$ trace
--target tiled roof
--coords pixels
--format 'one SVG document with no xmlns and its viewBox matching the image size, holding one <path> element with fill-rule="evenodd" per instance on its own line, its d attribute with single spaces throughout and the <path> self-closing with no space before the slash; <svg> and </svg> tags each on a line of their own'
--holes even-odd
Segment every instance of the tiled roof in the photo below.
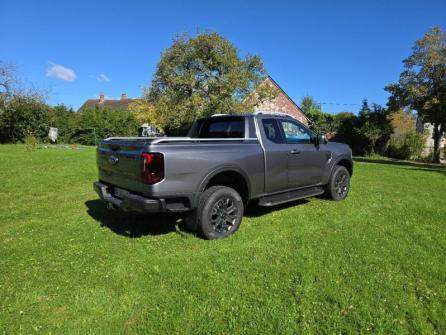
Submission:
<svg viewBox="0 0 446 335">
<path fill-rule="evenodd" d="M 81 110 L 91 108 L 93 109 L 97 107 L 100 108 L 107 108 L 115 110 L 128 110 L 128 104 L 138 99 L 133 99 L 127 98 L 129 99 L 109 100 L 103 100 L 101 103 L 100 99 L 89 99 L 78 109 Z"/>
</svg>

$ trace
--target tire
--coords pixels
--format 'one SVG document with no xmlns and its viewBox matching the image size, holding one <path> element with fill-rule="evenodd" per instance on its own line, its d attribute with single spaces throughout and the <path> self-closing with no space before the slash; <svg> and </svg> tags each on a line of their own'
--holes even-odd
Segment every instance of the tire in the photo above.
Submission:
<svg viewBox="0 0 446 335">
<path fill-rule="evenodd" d="M 238 192 L 231 188 L 223 186 L 212 186 L 201 194 L 198 204 L 197 209 L 189 213 L 185 221 L 187 228 L 198 232 L 206 239 L 222 239 L 236 232 L 240 226 L 244 211 L 243 201 Z"/>
<path fill-rule="evenodd" d="M 347 169 L 343 166 L 336 165 L 333 170 L 332 174 L 330 178 L 329 183 L 326 187 L 326 193 L 332 200 L 339 201 L 343 200 L 347 197 L 350 187 L 350 175 Z"/>
</svg>

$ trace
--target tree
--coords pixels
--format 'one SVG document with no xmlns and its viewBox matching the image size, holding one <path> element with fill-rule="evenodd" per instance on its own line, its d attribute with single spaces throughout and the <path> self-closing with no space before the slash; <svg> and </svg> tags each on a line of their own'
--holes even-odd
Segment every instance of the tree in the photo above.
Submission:
<svg viewBox="0 0 446 335">
<path fill-rule="evenodd" d="M 5 63 L 0 60 L 0 99 L 8 100 L 15 96 L 25 96 L 41 102 L 45 101 L 46 97 L 48 96 L 48 92 L 40 88 L 38 89 L 34 87 L 27 85 L 19 79 L 16 69 L 15 65 L 11 63 Z"/>
<path fill-rule="evenodd" d="M 150 86 L 144 97 L 153 105 L 155 112 L 152 121 L 168 133 L 175 133 L 180 131 L 191 123 L 197 118 L 219 113 L 225 114 L 246 112 L 250 107 L 244 100 L 254 88 L 260 84 L 266 73 L 260 57 L 251 55 L 241 58 L 238 50 L 232 43 L 215 32 L 199 34 L 195 37 L 184 35 L 175 38 L 172 45 L 163 53 Z"/>
<path fill-rule="evenodd" d="M 310 113 L 314 111 L 321 111 L 320 104 L 319 104 L 315 101 L 313 97 L 307 94 L 302 98 L 300 107 L 305 114 Z"/>
<path fill-rule="evenodd" d="M 0 63 L 0 97 L 4 98 L 12 96 L 14 90 L 18 82 L 14 65 L 1 62 Z"/>
<path fill-rule="evenodd" d="M 440 141 L 446 130 L 446 33 L 442 31 L 440 27 L 434 27 L 427 32 L 422 39 L 416 41 L 412 49 L 412 53 L 408 58 L 403 61 L 405 69 L 401 74 L 398 82 L 390 85 L 386 86 L 386 90 L 391 93 L 388 104 L 389 108 L 396 110 L 403 107 L 408 107 L 413 110 L 416 110 L 423 121 L 431 123 L 433 126 L 434 153 L 433 158 L 433 162 L 440 162 Z"/>
<path fill-rule="evenodd" d="M 57 141 L 61 143 L 67 143 L 70 141 L 73 130 L 76 126 L 76 114 L 72 108 L 68 108 L 64 105 L 60 104 L 49 108 L 48 113 L 48 124 L 50 127 L 54 127 L 58 129 L 58 137 Z"/>
<path fill-rule="evenodd" d="M 388 110 L 377 104 L 373 104 L 371 110 L 366 99 L 364 99 L 359 115 L 356 130 L 359 135 L 363 137 L 363 141 L 366 145 L 366 153 L 373 155 L 376 151 L 377 147 L 377 143 L 381 142 L 381 153 L 383 153 L 393 131 L 390 118 L 388 116 Z"/>
<path fill-rule="evenodd" d="M 368 104 L 368 100 L 367 99 L 363 99 L 360 111 L 359 110 L 359 114 L 360 116 L 367 115 L 371 112 L 371 110 Z"/>
<path fill-rule="evenodd" d="M 357 117 L 354 113 L 350 112 L 340 112 L 335 115 L 335 122 L 337 126 L 336 128 L 335 135 L 333 139 L 334 141 L 348 144 L 351 147 L 354 154 L 362 154 L 362 148 L 357 138 L 358 136 L 355 130 L 355 127 L 357 123 Z"/>
<path fill-rule="evenodd" d="M 317 133 L 322 134 L 335 133 L 338 126 L 335 120 L 334 115 L 327 113 L 322 112 L 321 109 L 320 104 L 317 103 L 312 96 L 307 95 L 302 98 L 301 103 L 301 107 L 304 112 L 310 120 L 310 128 Z"/>
<path fill-rule="evenodd" d="M 391 123 L 394 129 L 393 137 L 397 137 L 402 135 L 416 131 L 416 115 L 409 110 L 398 109 L 400 110 L 392 112 L 390 116 Z"/>
<path fill-rule="evenodd" d="M 48 113 L 50 108 L 45 102 L 46 92 L 25 86 L 18 78 L 14 64 L 0 62 L 0 142 L 4 143 L 9 142 L 23 142 L 27 136 L 33 136 L 39 139 L 46 138 L 49 129 L 48 122 Z"/>
<path fill-rule="evenodd" d="M 15 95 L 8 99 L 2 98 L 0 102 L 0 142 L 4 143 L 8 142 L 10 143 L 23 142 L 26 136 L 33 136 L 40 139 L 46 138 L 49 129 L 48 118 L 48 114 L 50 107 L 43 102 L 35 99 L 33 96 L 19 95 Z"/>
<path fill-rule="evenodd" d="M 136 99 L 130 103 L 128 107 L 128 110 L 133 114 L 140 124 L 149 123 L 153 124 L 156 123 L 156 113 L 152 104 L 148 101 L 144 99 Z"/>
</svg>

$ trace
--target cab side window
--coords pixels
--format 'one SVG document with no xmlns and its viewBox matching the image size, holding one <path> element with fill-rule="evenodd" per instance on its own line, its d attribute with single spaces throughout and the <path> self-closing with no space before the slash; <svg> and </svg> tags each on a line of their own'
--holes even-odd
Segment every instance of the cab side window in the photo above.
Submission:
<svg viewBox="0 0 446 335">
<path fill-rule="evenodd" d="M 263 119 L 262 122 L 263 128 L 267 139 L 274 143 L 284 143 L 284 140 L 280 129 L 278 123 L 276 119 L 271 118 L 269 119 Z"/>
<path fill-rule="evenodd" d="M 312 137 L 312 133 L 307 129 L 301 125 L 295 122 L 284 120 L 279 120 L 287 143 L 307 144 L 311 143 Z"/>
</svg>

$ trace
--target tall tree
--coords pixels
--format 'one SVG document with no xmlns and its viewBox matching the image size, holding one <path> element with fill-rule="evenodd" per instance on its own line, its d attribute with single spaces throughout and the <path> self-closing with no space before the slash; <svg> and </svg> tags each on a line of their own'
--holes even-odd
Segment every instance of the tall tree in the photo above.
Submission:
<svg viewBox="0 0 446 335">
<path fill-rule="evenodd" d="M 362 115 L 366 115 L 370 113 L 371 111 L 370 107 L 369 106 L 368 101 L 367 99 L 363 99 L 360 111 L 359 112 L 360 117 Z"/>
<path fill-rule="evenodd" d="M 309 117 L 310 121 L 310 128 L 317 133 L 324 134 L 333 134 L 337 129 L 338 125 L 335 121 L 334 115 L 327 113 L 321 112 L 321 105 L 315 101 L 313 97 L 309 95 L 305 95 L 301 101 L 301 107 L 305 114 Z"/>
<path fill-rule="evenodd" d="M 156 116 L 156 113 L 152 104 L 145 99 L 136 99 L 130 103 L 128 107 L 128 110 L 133 113 L 133 114 L 140 124 L 149 123 L 153 123 L 152 119 L 153 120 Z"/>
<path fill-rule="evenodd" d="M 6 63 L 0 62 L 0 97 L 8 97 L 12 95 L 15 87 L 18 81 L 16 76 L 15 69 L 14 65 Z"/>
<path fill-rule="evenodd" d="M 255 87 L 260 84 L 266 73 L 260 57 L 248 55 L 242 59 L 239 55 L 239 51 L 232 43 L 215 32 L 198 34 L 194 37 L 183 35 L 174 39 L 172 46 L 165 50 L 157 67 L 154 77 L 145 97 L 152 105 L 156 112 L 150 115 L 151 120 L 159 127 L 163 128 L 167 133 L 177 132 L 199 117 L 206 116 L 216 113 L 233 113 L 244 112 L 249 108 L 244 100 Z"/>
<path fill-rule="evenodd" d="M 388 104 L 390 108 L 396 110 L 403 107 L 407 107 L 417 111 L 419 116 L 423 118 L 423 121 L 433 124 L 433 131 L 434 149 L 433 162 L 440 162 L 440 141 L 446 130 L 446 33 L 442 31 L 440 27 L 434 27 L 427 32 L 422 39 L 416 41 L 412 49 L 412 53 L 408 58 L 403 61 L 405 69 L 401 74 L 398 82 L 394 84 L 388 85 L 385 89 L 391 93 Z"/>
<path fill-rule="evenodd" d="M 363 139 L 362 139 L 366 147 L 366 153 L 373 154 L 376 152 L 378 143 L 384 144 L 388 142 L 393 131 L 390 118 L 388 116 L 388 110 L 377 104 L 373 104 L 371 110 L 366 99 L 364 100 L 358 117 L 356 130 Z"/>
<path fill-rule="evenodd" d="M 0 143 L 11 142 L 23 142 L 26 136 L 34 136 L 38 138 L 45 138 L 48 131 L 48 113 L 50 108 L 45 102 L 46 92 L 28 87 L 18 79 L 15 66 L 11 64 L 0 62 Z"/>
<path fill-rule="evenodd" d="M 319 111 L 321 111 L 320 105 L 317 103 L 313 97 L 307 94 L 302 98 L 300 108 L 301 106 L 301 108 L 305 114 L 310 113 L 316 110 Z"/>
</svg>

